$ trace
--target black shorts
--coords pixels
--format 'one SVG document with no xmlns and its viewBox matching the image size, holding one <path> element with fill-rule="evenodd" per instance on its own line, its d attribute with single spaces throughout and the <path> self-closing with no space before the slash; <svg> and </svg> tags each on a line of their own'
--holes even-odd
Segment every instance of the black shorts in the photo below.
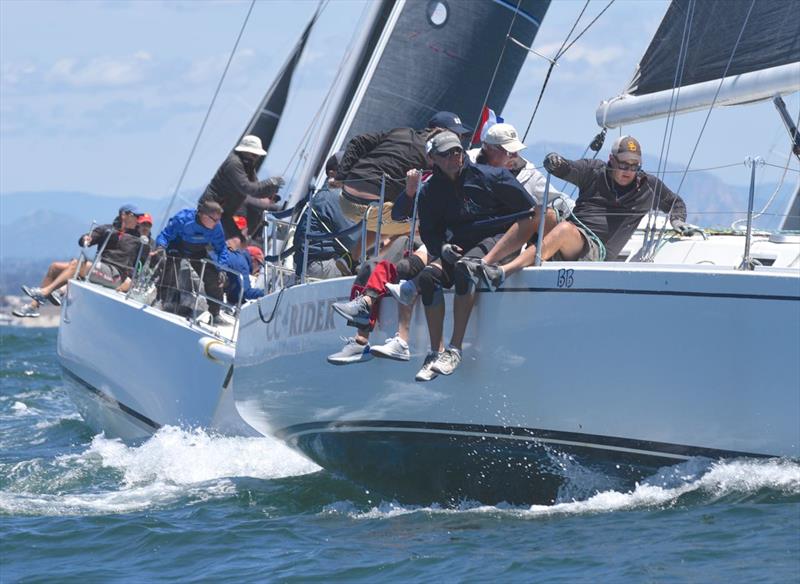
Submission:
<svg viewBox="0 0 800 584">
<path fill-rule="evenodd" d="M 483 259 L 502 237 L 503 233 L 487 237 L 475 243 L 470 242 L 462 245 L 458 242 L 453 243 L 466 250 L 463 255 L 464 258 L 473 259 Z M 449 290 L 454 284 L 454 265 L 447 262 L 440 258 L 443 275 L 441 283 L 442 287 Z"/>
</svg>

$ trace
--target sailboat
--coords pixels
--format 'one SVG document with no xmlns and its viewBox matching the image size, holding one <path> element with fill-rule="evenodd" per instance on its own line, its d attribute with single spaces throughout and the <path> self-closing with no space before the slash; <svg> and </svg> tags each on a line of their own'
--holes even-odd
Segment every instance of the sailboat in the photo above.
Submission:
<svg viewBox="0 0 800 584">
<path fill-rule="evenodd" d="M 403 126 L 423 127 L 433 112 L 451 107 L 467 119 L 478 119 L 485 102 L 501 111 L 527 54 L 524 50 L 505 50 L 507 35 L 527 46 L 532 43 L 549 3 L 533 0 L 494 2 L 490 0 L 455 5 L 444 1 L 403 0 L 377 0 L 368 4 L 365 25 L 357 32 L 323 107 L 324 118 L 311 124 L 318 127 L 302 156 L 306 163 L 289 199 L 291 206 L 304 198 L 327 157 L 357 133 Z M 247 306 L 231 305 L 237 320 L 232 326 L 210 326 L 205 312 L 187 319 L 154 307 L 147 297 L 148 273 L 144 275 L 125 296 L 87 281 L 71 280 L 62 310 L 57 349 L 66 387 L 84 419 L 96 430 L 128 440 L 145 439 L 165 425 L 200 427 L 216 432 L 247 436 L 259 433 L 243 420 L 234 404 L 235 368 L 233 362 L 241 332 L 241 318 Z M 291 79 L 323 5 L 317 9 L 242 134 L 257 134 L 266 148 L 274 136 L 290 91 Z M 327 321 L 320 311 L 313 317 Z M 307 309 L 301 318 L 312 318 Z"/>
<path fill-rule="evenodd" d="M 96 431 L 131 441 L 147 438 L 166 425 L 200 428 L 219 433 L 247 436 L 259 435 L 238 414 L 232 397 L 233 361 L 239 324 L 216 326 L 208 325 L 208 314 L 201 312 L 188 319 L 152 306 L 152 272 L 146 269 L 139 272 L 129 293 L 123 294 L 87 281 L 72 279 L 63 302 L 57 347 L 64 382 L 83 419 Z M 280 71 L 242 133 L 257 135 L 268 148 L 276 132 L 295 70 L 319 14 L 318 9 L 309 21 Z M 232 311 L 237 318 L 241 302 L 233 299 Z M 199 292 L 186 290 L 199 304 L 202 296 Z"/>
<path fill-rule="evenodd" d="M 570 492 L 575 476 L 597 476 L 616 488 L 629 487 L 660 469 L 695 458 L 800 457 L 800 240 L 791 233 L 674 237 L 653 220 L 628 246 L 620 263 L 552 262 L 514 274 L 497 293 L 481 290 L 466 335 L 464 361 L 456 373 L 424 384 L 414 382 L 414 358 L 421 362 L 428 345 L 422 310 L 416 310 L 410 337 L 412 365 L 382 360 L 341 368 L 325 365 L 325 358 L 349 329 L 329 316 L 330 303 L 349 296 L 351 277 L 286 287 L 243 309 L 234 365 L 236 406 L 245 421 L 260 432 L 276 436 L 323 467 L 360 483 L 383 496 L 408 501 L 552 502 Z M 780 2 L 675 0 L 638 68 L 633 86 L 598 112 L 601 127 L 702 107 L 743 103 L 800 90 L 800 3 Z M 427 17 L 435 27 L 443 9 L 455 21 L 458 9 L 479 4 L 383 2 L 374 11 L 388 23 L 377 39 L 365 39 L 370 61 L 360 69 L 356 90 L 339 96 L 347 108 L 328 129 L 331 139 L 321 139 L 317 150 L 331 153 L 361 128 L 381 100 L 392 94 L 392 104 L 439 106 L 436 90 L 413 98 L 387 91 L 381 83 L 393 77 L 386 64 L 410 44 Z M 398 321 L 393 301 L 383 303 L 375 340 L 394 334 Z M 480 8 L 499 19 L 508 3 L 488 2 Z M 775 65 L 777 79 L 763 92 L 763 74 Z M 522 8 L 532 15 L 542 5 L 522 2 Z M 683 69 L 682 88 L 668 83 Z M 317 156 L 308 176 L 320 169 L 322 156 Z M 464 118 L 476 111 L 464 103 Z M 698 55 L 709 52 L 708 64 Z"/>
</svg>

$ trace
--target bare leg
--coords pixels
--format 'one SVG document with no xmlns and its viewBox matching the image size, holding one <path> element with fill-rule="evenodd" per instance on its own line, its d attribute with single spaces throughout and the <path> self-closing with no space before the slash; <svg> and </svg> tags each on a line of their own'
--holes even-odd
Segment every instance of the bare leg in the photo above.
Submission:
<svg viewBox="0 0 800 584">
<path fill-rule="evenodd" d="M 403 305 L 398 303 L 398 334 L 402 340 L 408 342 L 410 327 L 410 323 L 413 312 L 413 305 L 411 306 Z"/>
<path fill-rule="evenodd" d="M 428 326 L 431 351 L 439 351 L 442 345 L 443 329 L 443 325 L 445 313 L 445 302 L 439 302 L 441 303 L 425 307 L 426 318 Z"/>
<path fill-rule="evenodd" d="M 49 267 L 47 272 L 40 285 L 41 288 L 44 288 L 51 284 L 63 271 L 69 269 L 73 262 L 77 263 L 77 260 L 72 260 L 68 262 L 52 262 Z"/>
<path fill-rule="evenodd" d="M 571 222 L 562 222 L 546 235 L 542 244 L 542 258 L 545 262 L 558 252 L 561 252 L 565 259 L 574 259 L 582 252 L 584 244 L 584 239 L 579 230 Z M 527 248 L 516 258 L 502 267 L 507 277 L 525 267 L 533 265 L 535 261 L 536 247 L 532 245 Z"/>
<path fill-rule="evenodd" d="M 466 328 L 468 323 L 475 300 L 475 291 L 462 295 L 455 295 L 454 300 L 454 325 L 450 345 L 461 350 Z"/>
<path fill-rule="evenodd" d="M 68 282 L 75 274 L 77 271 L 78 260 L 74 259 L 67 264 L 65 264 L 66 267 L 59 272 L 47 285 L 42 286 L 42 293 L 46 296 L 52 293 L 53 291 L 58 289 Z M 50 276 L 50 270 L 47 275 Z"/>
<path fill-rule="evenodd" d="M 539 207 L 532 218 L 530 217 L 518 220 L 511 226 L 483 259 L 485 263 L 493 264 L 498 262 L 520 249 L 532 237 L 538 225 Z"/>
</svg>

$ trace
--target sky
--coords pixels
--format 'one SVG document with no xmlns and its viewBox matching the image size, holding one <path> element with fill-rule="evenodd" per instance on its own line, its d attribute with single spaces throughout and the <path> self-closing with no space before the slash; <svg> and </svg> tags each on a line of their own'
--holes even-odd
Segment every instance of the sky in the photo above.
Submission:
<svg viewBox="0 0 800 584">
<path fill-rule="evenodd" d="M 238 0 L 94 0 L 88 1 L 0 0 L 0 194 L 18 191 L 79 191 L 111 196 L 166 197 L 175 188 L 250 3 Z M 594 112 L 600 101 L 617 95 L 626 85 L 667 8 L 667 0 L 618 0 L 562 58 L 554 72 L 527 142 L 588 144 L 597 131 Z M 182 188 L 202 188 L 231 149 L 317 5 L 315 0 L 257 0 Z M 320 18 L 295 77 L 288 106 L 262 174 L 284 174 L 313 114 L 318 109 L 365 8 L 365 0 L 333 0 Z M 742 162 L 746 156 L 760 155 L 775 164 L 786 164 L 788 148 L 787 134 L 770 102 L 713 111 L 692 167 L 703 168 Z M 503 115 L 524 133 L 549 63 L 529 54 Z M 553 0 L 532 48 L 552 57 L 585 3 L 577 0 Z M 669 158 L 673 164 L 685 163 L 697 139 L 705 112 L 679 117 Z M 639 138 L 646 153 L 658 154 L 665 126 L 663 120 L 623 128 Z M 715 172 L 728 183 L 740 185 L 748 182 L 750 173 L 742 164 Z M 577 30 L 581 30 L 607 4 L 606 0 L 592 0 Z M 776 182 L 781 170 L 765 167 L 759 171 L 759 180 Z M 800 97 L 796 93 L 786 99 L 793 116 L 800 110 Z"/>
</svg>

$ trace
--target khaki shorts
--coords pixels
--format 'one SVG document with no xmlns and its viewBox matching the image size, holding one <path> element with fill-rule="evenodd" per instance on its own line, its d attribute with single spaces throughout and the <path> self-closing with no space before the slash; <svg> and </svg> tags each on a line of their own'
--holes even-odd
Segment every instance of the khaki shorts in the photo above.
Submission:
<svg viewBox="0 0 800 584">
<path fill-rule="evenodd" d="M 385 202 L 383 206 L 381 233 L 382 236 L 392 236 L 408 234 L 410 229 L 410 223 L 407 221 L 398 222 L 392 220 L 391 215 L 394 202 Z M 365 203 L 358 203 L 354 201 L 352 196 L 348 196 L 343 193 L 340 196 L 340 206 L 343 213 L 348 219 L 356 223 L 362 221 L 365 212 L 370 205 Z M 367 231 L 376 232 L 378 220 L 377 204 L 370 208 L 367 218 Z"/>
</svg>

